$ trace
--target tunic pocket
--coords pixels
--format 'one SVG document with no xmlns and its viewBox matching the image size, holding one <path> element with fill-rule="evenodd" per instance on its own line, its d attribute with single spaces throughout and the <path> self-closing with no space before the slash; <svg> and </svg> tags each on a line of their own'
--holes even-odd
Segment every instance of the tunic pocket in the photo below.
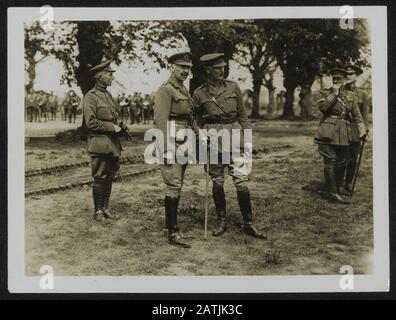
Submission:
<svg viewBox="0 0 396 320">
<path fill-rule="evenodd" d="M 97 117 L 99 120 L 103 120 L 112 121 L 113 117 L 113 115 L 109 107 L 107 106 L 98 106 L 97 109 Z"/>
<path fill-rule="evenodd" d="M 230 112 L 238 110 L 237 109 L 237 98 L 236 93 L 226 93 L 225 95 L 224 93 L 224 98 L 226 109 L 226 111 Z"/>
</svg>

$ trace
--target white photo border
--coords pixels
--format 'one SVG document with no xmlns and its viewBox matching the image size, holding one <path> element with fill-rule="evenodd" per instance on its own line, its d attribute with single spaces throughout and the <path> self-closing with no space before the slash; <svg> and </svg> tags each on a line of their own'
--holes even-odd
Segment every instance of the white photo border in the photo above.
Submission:
<svg viewBox="0 0 396 320">
<path fill-rule="evenodd" d="M 388 173 L 388 127 L 387 42 L 387 6 L 353 6 L 355 18 L 363 18 L 368 19 L 371 34 L 372 56 L 373 146 L 373 213 L 374 235 L 374 261 L 372 274 L 353 276 L 354 289 L 341 289 L 340 282 L 343 275 L 282 276 L 89 276 L 54 277 L 54 290 L 44 290 L 40 288 L 40 277 L 26 277 L 25 272 L 25 253 L 24 138 L 24 111 L 23 107 L 24 77 L 24 22 L 40 20 L 40 8 L 8 8 L 8 108 L 8 288 L 11 293 L 271 293 L 320 292 L 372 292 L 389 291 L 389 206 Z M 54 7 L 54 19 L 60 21 L 97 20 L 174 20 L 251 19 L 291 18 L 295 19 L 310 18 L 341 18 L 339 5 L 316 7 L 230 7 L 168 8 L 114 8 L 64 8 Z"/>
</svg>

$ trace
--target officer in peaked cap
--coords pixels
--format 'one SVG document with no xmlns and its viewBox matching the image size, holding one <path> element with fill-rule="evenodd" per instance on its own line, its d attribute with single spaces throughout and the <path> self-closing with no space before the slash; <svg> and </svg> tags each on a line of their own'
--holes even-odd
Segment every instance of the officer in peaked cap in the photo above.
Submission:
<svg viewBox="0 0 396 320">
<path fill-rule="evenodd" d="M 369 132 L 369 122 L 368 118 L 369 108 L 369 98 L 367 93 L 367 89 L 361 88 L 356 85 L 358 78 L 364 71 L 359 67 L 354 65 L 346 65 L 345 69 L 348 73 L 348 78 L 351 82 L 350 85 L 350 89 L 354 92 L 357 102 L 358 108 L 362 116 L 366 131 L 367 136 Z M 348 192 L 352 192 L 353 184 L 353 179 L 356 172 L 357 162 L 361 147 L 360 141 L 355 141 L 350 144 L 348 162 L 347 161 L 345 184 L 345 190 Z M 355 121 L 351 125 L 356 126 Z"/>
<path fill-rule="evenodd" d="M 233 137 L 234 129 L 238 129 L 242 134 L 240 138 L 241 143 L 244 141 L 243 136 L 243 129 L 248 129 L 249 125 L 242 99 L 241 91 L 237 83 L 224 79 L 224 67 L 226 66 L 223 53 L 210 53 L 199 57 L 207 75 L 207 81 L 195 90 L 193 96 L 196 106 L 196 115 L 201 126 L 205 129 L 225 130 L 229 131 L 231 137 Z M 258 238 L 264 239 L 267 237 L 258 231 L 253 224 L 253 216 L 249 189 L 247 184 L 248 180 L 248 175 L 241 170 L 241 162 L 233 158 L 233 154 L 229 153 L 230 163 L 222 163 L 223 155 L 223 141 L 213 141 L 210 135 L 209 150 L 215 152 L 217 143 L 217 150 L 218 164 L 210 163 L 206 168 L 212 181 L 212 193 L 219 222 L 218 228 L 211 233 L 215 236 L 220 236 L 227 230 L 226 217 L 226 205 L 224 187 L 224 173 L 227 166 L 228 172 L 232 177 L 236 188 L 239 207 L 243 217 L 244 225 L 243 229 L 246 234 Z M 251 143 L 249 143 L 244 146 L 252 149 Z"/>
<path fill-rule="evenodd" d="M 165 224 L 168 234 L 168 242 L 173 245 L 188 248 L 192 245 L 185 241 L 185 236 L 179 230 L 177 226 L 177 217 L 179 200 L 181 195 L 181 190 L 187 165 L 178 163 L 171 151 L 168 145 L 168 134 L 167 129 L 171 122 L 174 122 L 176 132 L 181 129 L 194 129 L 197 133 L 197 128 L 194 123 L 193 116 L 193 101 L 188 91 L 183 84 L 189 75 L 192 64 L 192 57 L 190 52 L 179 52 L 167 58 L 170 65 L 171 74 L 169 79 L 160 86 L 155 95 L 154 114 L 154 127 L 162 131 L 164 139 L 164 146 L 157 146 L 159 147 L 165 163 L 161 165 L 161 173 L 166 186 L 165 199 Z M 176 142 L 176 151 L 181 144 L 188 142 Z"/>
<path fill-rule="evenodd" d="M 333 80 L 333 87 L 320 91 L 320 96 L 317 102 L 319 109 L 323 115 L 317 132 L 314 140 L 318 145 L 319 153 L 323 157 L 324 165 L 324 172 L 326 187 L 325 191 L 330 201 L 334 202 L 347 204 L 349 202 L 343 199 L 341 195 L 350 195 L 344 188 L 345 180 L 345 173 L 348 157 L 349 148 L 352 143 L 360 141 L 365 135 L 365 128 L 362 117 L 358 108 L 354 92 L 350 88 L 350 80 L 348 80 L 348 71 L 340 68 L 335 68 L 328 71 Z"/>
<path fill-rule="evenodd" d="M 93 179 L 93 185 L 92 190 L 94 205 L 94 219 L 105 224 L 109 223 L 109 219 L 118 220 L 119 216 L 110 212 L 108 208 L 111 192 L 113 179 L 120 166 L 119 159 L 122 150 L 118 133 L 122 130 L 118 125 L 118 116 L 115 103 L 111 95 L 106 88 L 112 84 L 114 70 L 110 66 L 110 61 L 106 61 L 98 65 L 89 69 L 90 73 L 96 80 L 95 86 L 84 96 L 83 103 L 83 120 L 88 130 L 88 147 L 87 149 L 91 156 L 91 171 Z"/>
</svg>

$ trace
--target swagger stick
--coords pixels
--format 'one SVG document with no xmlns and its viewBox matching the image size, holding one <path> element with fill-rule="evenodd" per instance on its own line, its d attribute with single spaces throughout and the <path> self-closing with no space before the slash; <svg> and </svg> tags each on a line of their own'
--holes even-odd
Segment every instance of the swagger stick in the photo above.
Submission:
<svg viewBox="0 0 396 320">
<path fill-rule="evenodd" d="M 209 180 L 209 151 L 207 147 L 206 150 L 207 158 L 206 173 L 206 177 L 205 196 L 205 227 L 204 225 L 205 230 L 204 237 L 206 241 L 207 239 L 207 233 L 208 215 L 208 198 Z"/>
<path fill-rule="evenodd" d="M 360 151 L 359 158 L 357 166 L 354 177 L 353 182 L 352 189 L 349 201 L 351 201 L 355 188 L 356 183 L 359 171 L 360 166 L 363 153 L 363 151 L 365 144 L 366 140 L 366 136 L 363 137 Z"/>
</svg>

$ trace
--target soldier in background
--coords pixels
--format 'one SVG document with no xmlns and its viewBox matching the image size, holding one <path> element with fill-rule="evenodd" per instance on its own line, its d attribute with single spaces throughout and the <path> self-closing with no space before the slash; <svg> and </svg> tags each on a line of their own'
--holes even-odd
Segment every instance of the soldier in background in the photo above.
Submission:
<svg viewBox="0 0 396 320">
<path fill-rule="evenodd" d="M 193 101 L 188 91 L 183 84 L 190 72 L 192 65 L 192 57 L 190 52 L 180 52 L 168 58 L 168 61 L 171 65 L 171 75 L 169 79 L 161 85 L 155 95 L 154 118 L 154 126 L 162 131 L 164 138 L 164 146 L 159 146 L 166 162 L 161 167 L 161 173 L 166 186 L 165 203 L 165 222 L 168 233 L 168 243 L 178 246 L 189 248 L 190 244 L 184 241 L 184 236 L 178 231 L 177 222 L 178 209 L 179 201 L 187 164 L 178 164 L 167 143 L 168 137 L 167 129 L 169 121 L 174 121 L 176 126 L 176 131 L 182 129 L 193 128 Z M 176 151 L 179 146 L 184 142 L 176 142 Z M 174 163 L 169 163 L 172 158 Z"/>
<path fill-rule="evenodd" d="M 109 223 L 108 219 L 119 219 L 118 215 L 110 213 L 108 207 L 111 194 L 113 180 L 120 166 L 119 158 L 122 150 L 119 138 L 119 133 L 122 129 L 117 125 L 118 117 L 116 109 L 116 105 L 111 95 L 106 88 L 112 84 L 114 71 L 110 66 L 110 60 L 95 66 L 89 70 L 96 79 L 96 85 L 84 96 L 83 103 L 83 117 L 86 125 L 89 131 L 88 136 L 88 151 L 91 156 L 91 166 L 92 176 L 94 180 L 92 189 L 94 204 L 94 219 L 105 224 Z"/>
<path fill-rule="evenodd" d="M 36 100 L 36 96 L 32 89 L 29 89 L 29 90 L 26 95 L 25 99 L 25 103 L 27 115 L 27 121 L 32 122 L 34 117 Z"/>
<path fill-rule="evenodd" d="M 137 108 L 138 98 L 138 94 L 136 91 L 133 95 L 133 97 L 129 100 L 130 102 L 129 106 L 130 124 L 135 124 L 133 123 L 137 122 L 137 115 L 138 111 Z"/>
<path fill-rule="evenodd" d="M 141 95 L 141 93 L 137 93 L 136 99 L 135 104 L 136 102 L 136 107 L 135 118 L 138 124 L 140 124 L 142 122 L 143 106 L 143 99 Z"/>
<path fill-rule="evenodd" d="M 69 123 L 72 123 L 72 118 L 74 124 L 76 120 L 77 110 L 77 109 L 80 103 L 80 99 L 72 89 L 69 95 Z"/>
<path fill-rule="evenodd" d="M 356 66 L 352 65 L 348 65 L 344 68 L 348 73 L 348 79 L 350 82 L 348 85 L 348 89 L 354 91 L 355 97 L 357 101 L 358 108 L 362 116 L 363 121 L 366 129 L 366 134 L 369 135 L 369 122 L 368 118 L 369 108 L 369 104 L 367 94 L 365 90 L 361 88 L 357 87 L 356 83 L 359 76 L 363 73 L 362 69 Z M 360 141 L 355 141 L 351 143 L 349 150 L 349 155 L 347 164 L 346 168 L 345 187 L 346 192 L 351 193 L 353 185 L 353 179 L 355 175 L 359 153 L 360 153 L 361 145 Z M 356 125 L 355 121 L 352 125 Z"/>
<path fill-rule="evenodd" d="M 58 108 L 58 102 L 57 98 L 54 94 L 52 90 L 48 99 L 48 104 L 51 116 L 51 121 L 56 120 L 56 116 Z"/>
<path fill-rule="evenodd" d="M 43 90 L 40 90 L 39 93 L 38 100 L 37 100 L 39 112 L 39 121 L 37 122 L 41 122 L 41 118 L 45 117 L 44 118 L 44 122 L 47 122 L 47 108 L 48 98 L 46 94 Z"/>
<path fill-rule="evenodd" d="M 127 121 L 128 117 L 128 110 L 129 102 L 126 96 L 125 97 L 125 93 L 122 93 L 122 94 L 119 99 L 120 113 L 121 121 L 123 122 Z"/>
<path fill-rule="evenodd" d="M 193 96 L 196 106 L 196 114 L 198 118 L 198 122 L 206 129 L 226 130 L 230 132 L 230 137 L 232 137 L 232 129 L 249 129 L 249 124 L 243 103 L 241 91 L 237 83 L 224 79 L 224 68 L 226 64 L 223 59 L 224 54 L 220 53 L 204 54 L 200 59 L 204 66 L 205 71 L 207 75 L 207 81 L 195 90 Z M 266 239 L 266 236 L 258 231 L 253 225 L 253 214 L 251 205 L 250 192 L 247 184 L 248 180 L 248 175 L 238 170 L 239 166 L 233 158 L 232 154 L 230 155 L 231 163 L 228 164 L 222 163 L 222 147 L 220 142 L 218 145 L 218 164 L 209 164 L 209 168 L 206 166 L 212 181 L 212 193 L 219 221 L 219 225 L 217 229 L 213 231 L 213 236 L 220 236 L 227 230 L 226 217 L 226 202 L 224 188 L 224 179 L 225 169 L 228 168 L 228 173 L 233 179 L 234 184 L 236 188 L 238 202 L 244 223 L 243 231 L 246 234 L 257 238 Z M 212 142 L 211 140 L 209 150 L 211 150 Z M 247 148 L 252 150 L 252 144 Z M 244 140 L 241 137 L 241 144 Z"/>
<path fill-rule="evenodd" d="M 334 68 L 329 72 L 333 80 L 333 85 L 330 89 L 321 90 L 317 103 L 319 108 L 323 115 L 314 141 L 318 144 L 319 153 L 323 157 L 324 165 L 324 172 L 326 188 L 325 192 L 329 200 L 333 202 L 346 204 L 350 202 L 343 199 L 341 195 L 349 195 L 344 189 L 345 170 L 347 163 L 349 150 L 351 143 L 359 142 L 366 135 L 365 128 L 361 114 L 358 108 L 357 101 L 354 91 L 350 89 L 349 82 L 347 78 L 348 73 L 345 69 Z"/>
<path fill-rule="evenodd" d="M 148 124 L 149 122 L 149 115 L 150 109 L 149 111 L 150 105 L 150 96 L 147 94 L 145 94 L 142 105 L 143 105 L 143 124 Z"/>
</svg>

